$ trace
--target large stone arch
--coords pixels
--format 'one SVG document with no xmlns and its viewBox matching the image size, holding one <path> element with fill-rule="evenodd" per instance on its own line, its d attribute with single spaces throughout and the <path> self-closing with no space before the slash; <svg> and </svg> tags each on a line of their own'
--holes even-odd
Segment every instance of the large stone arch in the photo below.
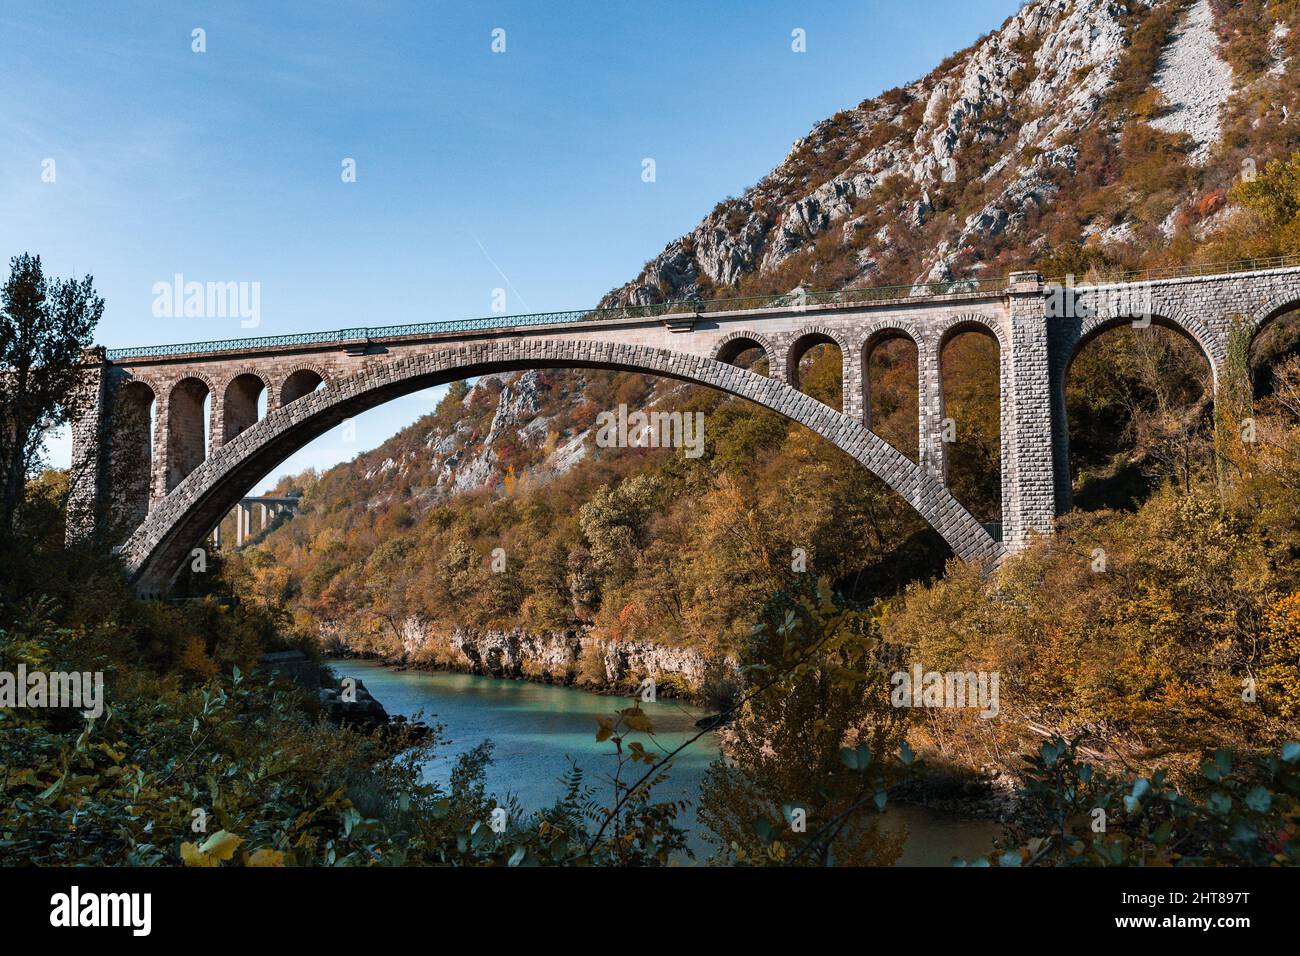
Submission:
<svg viewBox="0 0 1300 956">
<path fill-rule="evenodd" d="M 1267 392 L 1273 389 L 1274 370 L 1271 362 L 1267 365 L 1258 365 L 1262 357 L 1259 351 L 1264 334 L 1278 320 L 1290 315 L 1300 315 L 1300 292 L 1294 291 L 1269 296 L 1263 305 L 1247 315 L 1241 316 L 1237 321 L 1243 321 L 1247 336 L 1246 359 L 1250 380 L 1258 398 L 1262 385 Z M 1232 328 L 1230 319 L 1225 325 L 1224 338 L 1226 342 Z M 1285 358 L 1287 352 L 1273 356 L 1274 360 Z"/>
<path fill-rule="evenodd" d="M 1109 331 L 1137 322 L 1168 329 L 1180 334 L 1196 345 L 1209 366 L 1211 391 L 1216 393 L 1221 365 L 1226 357 L 1226 342 L 1215 331 L 1211 321 L 1193 318 L 1166 297 L 1155 297 L 1150 304 L 1150 311 L 1137 315 L 1130 308 L 1090 304 L 1086 317 L 1049 317 L 1050 390 L 1051 402 L 1053 475 L 1056 511 L 1061 515 L 1074 507 L 1070 465 L 1069 422 L 1066 393 L 1071 366 L 1087 345 Z"/>
<path fill-rule="evenodd" d="M 1252 345 L 1266 326 L 1276 319 L 1286 314 L 1300 309 L 1300 292 L 1290 291 L 1270 297 L 1263 306 L 1256 309 L 1247 318 L 1249 331 Z"/>
<path fill-rule="evenodd" d="M 554 367 L 590 367 L 644 372 L 709 386 L 764 406 L 808 427 L 836 445 L 895 490 L 937 530 L 959 558 L 987 563 L 998 561 L 1006 551 L 946 490 L 942 484 L 860 423 L 779 381 L 709 359 L 652 347 L 577 340 L 502 340 L 485 341 L 365 365 L 360 371 L 274 411 L 209 456 L 166 499 L 161 500 L 121 549 L 130 577 L 141 594 L 162 594 L 194 546 L 259 478 L 294 451 L 346 419 L 399 396 L 447 382 L 495 372 Z"/>
<path fill-rule="evenodd" d="M 1150 314 L 1136 315 L 1128 310 L 1102 310 L 1072 324 L 1067 347 L 1060 359 L 1063 363 L 1062 371 L 1066 373 L 1081 350 L 1094 339 L 1115 328 L 1135 322 L 1147 323 L 1180 333 L 1196 344 L 1204 356 L 1216 381 L 1221 364 L 1226 356 L 1226 345 L 1216 333 L 1208 321 L 1191 317 L 1181 309 L 1170 305 L 1161 306 L 1154 304 Z"/>
</svg>

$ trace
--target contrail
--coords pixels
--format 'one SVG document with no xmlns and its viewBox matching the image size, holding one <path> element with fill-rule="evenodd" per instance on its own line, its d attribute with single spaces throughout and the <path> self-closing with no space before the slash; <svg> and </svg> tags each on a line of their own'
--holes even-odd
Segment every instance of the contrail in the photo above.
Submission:
<svg viewBox="0 0 1300 956">
<path fill-rule="evenodd" d="M 515 288 L 509 278 L 487 251 L 481 242 L 475 234 L 471 232 L 471 236 L 487 260 L 504 281 L 510 290 L 518 299 L 523 306 L 527 307 L 527 304 L 520 293 Z"/>
</svg>

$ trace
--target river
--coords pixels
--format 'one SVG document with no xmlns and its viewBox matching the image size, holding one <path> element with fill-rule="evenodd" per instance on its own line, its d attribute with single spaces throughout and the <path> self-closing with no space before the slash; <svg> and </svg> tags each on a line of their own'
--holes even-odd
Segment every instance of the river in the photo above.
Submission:
<svg viewBox="0 0 1300 956">
<path fill-rule="evenodd" d="M 595 741 L 596 722 L 627 702 L 574 688 L 456 673 L 397 670 L 371 661 L 341 660 L 330 662 L 337 675 L 357 677 L 391 714 L 442 725 L 446 742 L 424 769 L 427 781 L 447 784 L 456 757 L 489 738 L 495 744 L 494 759 L 486 774 L 487 791 L 499 798 L 512 794 L 526 811 L 550 805 L 562 792 L 561 780 L 572 760 L 584 769 L 587 784 L 606 788 L 614 765 L 610 744 Z M 885 813 L 887 827 L 907 826 L 908 836 L 899 865 L 948 865 L 954 857 L 971 857 L 988 852 L 999 829 L 995 824 L 907 805 L 892 805 Z M 677 757 L 668 780 L 655 790 L 659 799 L 686 799 L 693 805 L 678 821 L 689 829 L 691 848 L 702 861 L 710 849 L 695 818 L 694 807 L 706 767 L 719 753 L 715 737 L 710 732 Z M 658 742 L 669 750 L 697 732 L 694 722 L 707 712 L 679 701 L 661 700 L 643 706 L 654 722 Z"/>
</svg>

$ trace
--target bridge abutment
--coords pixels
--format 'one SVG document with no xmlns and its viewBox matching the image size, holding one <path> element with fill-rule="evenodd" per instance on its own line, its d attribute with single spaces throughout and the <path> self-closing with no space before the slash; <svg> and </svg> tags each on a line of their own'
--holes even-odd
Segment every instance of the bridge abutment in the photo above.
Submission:
<svg viewBox="0 0 1300 956">
<path fill-rule="evenodd" d="M 107 434 L 107 362 L 105 348 L 94 347 L 83 351 L 79 382 L 70 402 L 72 443 L 72 457 L 70 469 L 68 497 L 65 515 L 65 539 L 71 544 L 94 537 L 102 524 L 105 503 L 109 500 L 108 487 L 109 456 L 104 453 Z"/>
</svg>

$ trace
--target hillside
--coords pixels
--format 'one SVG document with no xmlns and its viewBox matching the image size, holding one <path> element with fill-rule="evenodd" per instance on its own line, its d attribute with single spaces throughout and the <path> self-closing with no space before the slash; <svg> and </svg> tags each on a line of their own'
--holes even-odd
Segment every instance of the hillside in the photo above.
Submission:
<svg viewBox="0 0 1300 956">
<path fill-rule="evenodd" d="M 947 549 L 889 489 L 802 429 L 753 406 L 701 389 L 630 374 L 549 370 L 493 376 L 453 389 L 435 412 L 349 464 L 282 483 L 305 491 L 303 512 L 230 562 L 243 593 L 290 609 L 305 630 L 325 629 L 354 649 L 415 657 L 459 628 L 567 632 L 581 628 L 611 640 L 637 639 L 736 653 L 768 597 L 821 575 L 846 597 L 865 602 L 941 574 Z M 1268 191 L 1286 179 L 1268 164 L 1300 147 L 1292 57 L 1300 20 L 1291 5 L 1210 0 L 1148 4 L 1039 0 L 917 82 L 882 94 L 818 124 L 763 181 L 718 208 L 605 301 L 649 302 L 686 295 L 715 296 L 954 278 L 1034 266 L 1055 275 L 1300 251 L 1300 229 L 1279 228 Z M 1133 507 L 1166 481 L 1188 488 L 1214 470 L 1207 373 L 1200 356 L 1179 337 L 1154 328 L 1143 338 L 1126 329 L 1101 338 L 1076 364 L 1069 389 L 1077 502 L 1088 507 Z M 953 493 L 983 520 L 998 520 L 997 356 L 980 336 L 957 336 L 944 354 L 945 392 L 961 438 L 950 454 Z M 596 414 L 622 405 L 705 412 L 706 452 L 699 459 L 661 449 L 599 449 L 592 438 Z M 914 454 L 916 390 L 907 355 L 880 350 L 884 367 L 873 373 L 873 419 L 882 435 Z M 839 404 L 839 355 L 819 345 L 801 378 L 810 394 Z M 1244 189 L 1242 172 L 1258 172 L 1266 189 Z"/>
</svg>

